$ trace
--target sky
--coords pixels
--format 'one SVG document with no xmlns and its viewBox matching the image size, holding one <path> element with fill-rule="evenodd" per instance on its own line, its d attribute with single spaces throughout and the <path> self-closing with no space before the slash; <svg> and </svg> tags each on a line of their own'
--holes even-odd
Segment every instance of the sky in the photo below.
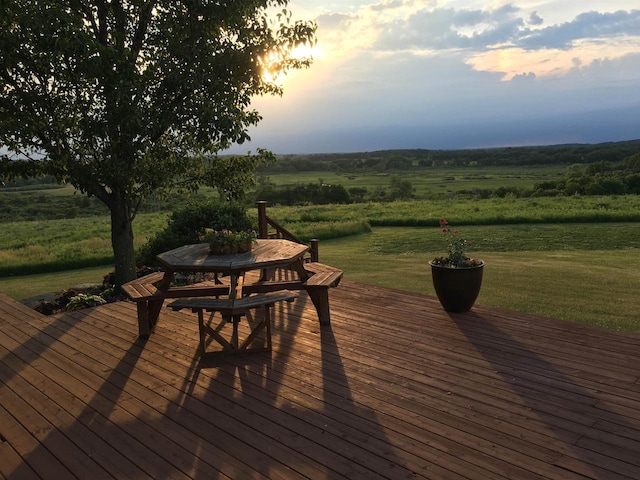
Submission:
<svg viewBox="0 0 640 480">
<path fill-rule="evenodd" d="M 285 93 L 280 97 L 257 97 L 251 105 L 264 117 L 258 126 L 249 130 L 253 141 L 234 147 L 230 152 L 243 154 L 264 147 L 278 154 L 355 152 L 394 149 L 452 149 L 620 141 L 640 138 L 640 0 L 530 0 L 526 1 L 422 0 L 332 1 L 292 0 L 287 7 L 297 19 L 316 20 L 318 27 L 311 68 L 292 72 L 280 80 Z"/>
</svg>

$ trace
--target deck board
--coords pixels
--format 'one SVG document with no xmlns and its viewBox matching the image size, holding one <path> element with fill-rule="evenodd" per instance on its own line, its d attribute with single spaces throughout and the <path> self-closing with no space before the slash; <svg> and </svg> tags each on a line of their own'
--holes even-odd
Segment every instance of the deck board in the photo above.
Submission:
<svg viewBox="0 0 640 480">
<path fill-rule="evenodd" d="M 196 314 L 164 308 L 154 333 L 145 341 L 138 339 L 135 304 L 126 301 L 47 318 L 0 295 L 0 478 L 82 478 L 379 479 L 640 479 L 640 337 L 481 305 L 466 314 L 447 315 L 433 297 L 344 281 L 331 292 L 332 326 L 320 326 L 308 296 L 277 306 L 273 318 L 273 351 L 199 360 Z"/>
</svg>

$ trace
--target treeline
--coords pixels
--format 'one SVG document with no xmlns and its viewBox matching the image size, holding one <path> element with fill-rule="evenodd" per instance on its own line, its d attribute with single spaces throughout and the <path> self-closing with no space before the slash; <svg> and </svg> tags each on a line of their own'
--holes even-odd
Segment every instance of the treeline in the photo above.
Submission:
<svg viewBox="0 0 640 480">
<path fill-rule="evenodd" d="M 271 205 L 288 205 L 286 206 L 309 204 L 321 205 L 338 204 L 363 203 L 376 201 L 383 202 L 410 200 L 414 198 L 414 189 L 410 181 L 397 175 L 391 175 L 388 187 L 379 187 L 371 191 L 362 187 L 354 187 L 346 188 L 340 184 L 309 183 L 283 187 L 279 187 L 263 179 L 252 195 L 254 201 L 265 200 Z"/>
<path fill-rule="evenodd" d="M 613 142 L 598 144 L 574 144 L 547 146 L 515 147 L 457 150 L 431 150 L 423 149 L 391 150 L 368 152 L 295 155 L 279 155 L 277 163 L 261 166 L 257 173 L 287 173 L 307 171 L 327 171 L 348 173 L 405 170 L 422 167 L 483 165 L 488 166 L 587 164 L 601 162 L 618 162 L 640 151 L 640 140 Z"/>
</svg>

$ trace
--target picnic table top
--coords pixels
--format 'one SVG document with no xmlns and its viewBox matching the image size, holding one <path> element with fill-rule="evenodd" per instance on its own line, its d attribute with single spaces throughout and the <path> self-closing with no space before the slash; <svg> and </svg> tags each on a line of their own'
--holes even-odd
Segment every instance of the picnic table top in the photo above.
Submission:
<svg viewBox="0 0 640 480">
<path fill-rule="evenodd" d="M 308 251 L 309 247 L 303 244 L 282 239 L 258 239 L 250 252 L 223 255 L 210 253 L 209 244 L 205 243 L 186 245 L 158 255 L 158 259 L 165 267 L 173 270 L 186 271 L 241 272 L 253 269 L 257 269 L 275 266 L 287 265 L 301 258 Z"/>
</svg>

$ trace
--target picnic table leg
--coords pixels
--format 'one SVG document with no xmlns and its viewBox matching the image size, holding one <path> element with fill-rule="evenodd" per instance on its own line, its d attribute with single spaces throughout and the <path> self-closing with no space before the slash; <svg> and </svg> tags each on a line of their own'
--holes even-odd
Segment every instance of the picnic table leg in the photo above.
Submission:
<svg viewBox="0 0 640 480">
<path fill-rule="evenodd" d="M 139 336 L 143 338 L 148 338 L 150 334 L 153 330 L 157 322 L 163 304 L 163 300 L 162 298 L 156 299 L 139 302 L 137 304 L 137 312 L 139 331 Z"/>
<path fill-rule="evenodd" d="M 330 316 L 329 299 L 328 288 L 320 287 L 321 288 L 307 287 L 305 288 L 316 309 L 318 315 L 319 321 L 321 325 L 330 325 Z"/>
<path fill-rule="evenodd" d="M 139 336 L 143 338 L 148 338 L 155 326 L 159 317 L 164 301 L 163 297 L 161 297 L 139 302 L 137 304 L 137 310 L 139 330 Z M 158 290 L 161 292 L 166 292 L 169 288 L 174 276 L 174 271 L 167 269 L 164 274 L 163 277 L 158 286 Z"/>
<path fill-rule="evenodd" d="M 139 331 L 139 337 L 144 338 L 148 338 L 151 331 L 149 321 L 149 309 L 147 301 L 142 301 L 137 303 L 137 315 Z"/>
</svg>

